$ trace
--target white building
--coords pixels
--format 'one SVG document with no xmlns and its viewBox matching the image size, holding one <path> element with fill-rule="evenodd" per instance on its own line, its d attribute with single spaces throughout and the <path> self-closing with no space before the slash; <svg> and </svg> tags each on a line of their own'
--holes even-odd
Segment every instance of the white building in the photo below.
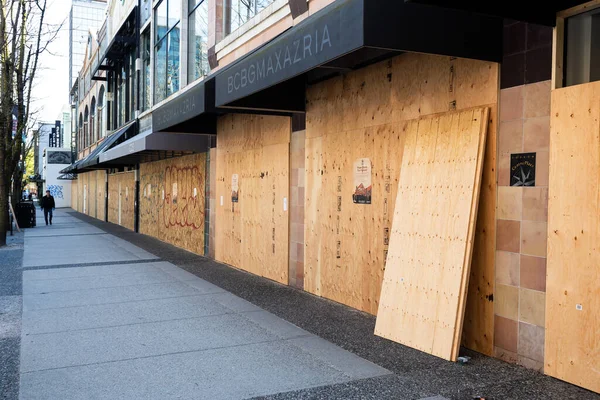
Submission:
<svg viewBox="0 0 600 400">
<path fill-rule="evenodd" d="M 43 157 L 43 169 L 42 178 L 44 179 L 43 194 L 48 189 L 55 200 L 56 208 L 71 207 L 71 180 L 59 180 L 60 171 L 71 164 L 71 148 L 46 148 Z"/>
<path fill-rule="evenodd" d="M 106 16 L 106 0 L 72 0 L 72 4 L 69 16 L 69 91 L 70 91 L 83 65 L 90 30 L 94 31 L 98 30 L 104 21 Z"/>
</svg>

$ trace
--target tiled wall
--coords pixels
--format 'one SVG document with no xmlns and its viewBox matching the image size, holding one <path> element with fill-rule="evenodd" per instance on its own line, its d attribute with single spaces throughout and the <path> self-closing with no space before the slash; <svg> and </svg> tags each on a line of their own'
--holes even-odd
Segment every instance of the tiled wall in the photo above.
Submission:
<svg viewBox="0 0 600 400">
<path fill-rule="evenodd" d="M 292 132 L 290 154 L 291 171 L 290 186 L 290 214 L 291 218 L 290 222 L 289 281 L 289 285 L 302 289 L 304 288 L 304 210 L 305 188 L 305 129 L 300 131 Z"/>
<path fill-rule="evenodd" d="M 501 68 L 500 123 L 498 139 L 498 190 L 497 231 L 494 304 L 495 308 L 494 340 L 496 357 L 539 370 L 543 369 L 544 345 L 547 223 L 550 114 L 552 28 L 508 20 L 504 27 L 504 56 Z M 536 166 L 535 187 L 510 187 L 510 154 L 536 152 Z"/>
<path fill-rule="evenodd" d="M 537 369 L 542 369 L 544 357 L 545 291 L 546 273 L 546 252 L 548 192 L 548 158 L 550 125 L 549 121 L 550 105 L 550 80 L 501 90 L 499 142 L 498 194 L 495 293 L 495 352 L 497 357 Z M 512 153 L 536 152 L 535 187 L 510 187 L 510 157 Z"/>
</svg>

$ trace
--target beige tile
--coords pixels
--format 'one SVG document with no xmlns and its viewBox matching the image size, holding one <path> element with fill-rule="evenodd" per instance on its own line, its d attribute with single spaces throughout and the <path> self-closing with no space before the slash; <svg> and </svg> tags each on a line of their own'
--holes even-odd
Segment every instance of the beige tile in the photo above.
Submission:
<svg viewBox="0 0 600 400">
<path fill-rule="evenodd" d="M 513 153 L 518 153 L 522 152 L 523 144 L 523 120 L 519 119 L 506 122 L 501 122 L 499 127 L 498 138 L 498 151 L 500 156 L 501 156 Z"/>
<path fill-rule="evenodd" d="M 498 220 L 497 223 L 496 242 L 496 246 L 497 250 L 519 253 L 520 251 L 520 221 L 504 220 Z"/>
<path fill-rule="evenodd" d="M 523 97 L 524 105 L 524 118 L 541 117 L 550 115 L 551 81 L 545 81 L 532 84 L 526 85 L 525 84 Z"/>
<path fill-rule="evenodd" d="M 529 152 L 545 151 L 549 150 L 550 128 L 550 119 L 548 115 L 543 117 L 529 118 L 524 120 L 523 129 L 523 152 Z"/>
<path fill-rule="evenodd" d="M 547 252 L 547 222 L 530 221 L 521 221 L 521 254 L 543 257 L 545 257 Z"/>
<path fill-rule="evenodd" d="M 496 264 L 495 271 L 496 283 L 515 286 L 519 286 L 519 282 L 520 276 L 519 272 L 520 256 L 518 253 L 514 253 L 502 251 L 496 251 Z"/>
<path fill-rule="evenodd" d="M 516 287 L 506 285 L 498 284 L 497 283 L 494 296 L 495 314 L 499 316 L 514 320 L 518 320 L 519 294 L 519 289 Z"/>
<path fill-rule="evenodd" d="M 523 197 L 523 187 L 514 187 L 504 186 L 498 188 L 498 203 L 497 218 L 507 220 L 521 220 Z"/>
<path fill-rule="evenodd" d="M 510 186 L 510 157 L 509 153 L 504 155 L 500 155 L 498 159 L 498 186 Z"/>
<path fill-rule="evenodd" d="M 536 186 L 549 186 L 549 151 L 537 151 L 536 154 Z"/>
<path fill-rule="evenodd" d="M 545 292 L 546 288 L 546 258 L 522 255 L 520 257 L 520 287 Z"/>
<path fill-rule="evenodd" d="M 518 321 L 513 320 L 496 315 L 494 321 L 494 346 L 507 350 L 512 353 L 517 353 L 518 335 Z"/>
<path fill-rule="evenodd" d="M 519 321 L 543 327 L 545 322 L 545 293 L 523 288 L 519 288 Z"/>
<path fill-rule="evenodd" d="M 506 89 L 502 89 L 500 95 L 500 121 L 508 121 L 521 118 L 523 117 L 523 86 L 518 86 L 512 88 Z"/>
<path fill-rule="evenodd" d="M 519 329 L 518 354 L 525 357 L 542 363 L 544 359 L 544 342 L 545 330 L 543 327 L 537 326 L 522 322 L 519 322 Z"/>
<path fill-rule="evenodd" d="M 540 221 L 544 222 L 548 220 L 548 187 L 527 187 L 523 189 L 522 220 Z"/>
<path fill-rule="evenodd" d="M 518 361 L 518 355 L 514 352 L 509 351 L 499 347 L 495 347 L 494 350 L 494 357 L 502 360 L 509 363 L 517 363 Z"/>
</svg>

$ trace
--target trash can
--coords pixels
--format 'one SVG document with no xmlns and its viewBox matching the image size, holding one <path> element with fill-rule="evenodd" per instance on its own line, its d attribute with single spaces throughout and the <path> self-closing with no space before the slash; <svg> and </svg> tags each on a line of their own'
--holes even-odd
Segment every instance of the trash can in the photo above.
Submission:
<svg viewBox="0 0 600 400">
<path fill-rule="evenodd" d="M 17 204 L 17 208 L 15 211 L 17 220 L 19 227 L 24 228 L 30 228 L 36 226 L 36 208 L 33 201 L 22 201 Z"/>
</svg>

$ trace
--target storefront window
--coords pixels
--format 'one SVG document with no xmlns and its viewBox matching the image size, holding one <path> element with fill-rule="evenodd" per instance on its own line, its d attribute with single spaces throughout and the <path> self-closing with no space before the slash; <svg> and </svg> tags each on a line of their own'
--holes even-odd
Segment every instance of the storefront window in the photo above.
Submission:
<svg viewBox="0 0 600 400">
<path fill-rule="evenodd" d="M 151 92 L 151 76 L 150 53 L 150 32 L 148 28 L 142 35 L 142 43 L 141 47 L 142 59 L 142 76 L 141 89 L 142 93 L 141 106 L 141 110 L 144 111 L 149 109 L 151 104 L 150 94 Z"/>
<path fill-rule="evenodd" d="M 179 90 L 179 71 L 180 23 L 181 5 L 179 0 L 162 0 L 155 9 L 156 42 L 155 49 L 155 103 L 159 102 L 173 93 Z"/>
<path fill-rule="evenodd" d="M 225 35 L 227 35 L 234 31 L 245 23 L 273 2 L 275 0 L 224 0 L 224 23 Z"/>
<path fill-rule="evenodd" d="M 207 51 L 208 49 L 208 0 L 189 0 L 189 20 L 188 29 L 189 33 L 188 42 L 188 81 L 191 82 L 208 74 L 210 69 L 208 63 Z"/>
</svg>

